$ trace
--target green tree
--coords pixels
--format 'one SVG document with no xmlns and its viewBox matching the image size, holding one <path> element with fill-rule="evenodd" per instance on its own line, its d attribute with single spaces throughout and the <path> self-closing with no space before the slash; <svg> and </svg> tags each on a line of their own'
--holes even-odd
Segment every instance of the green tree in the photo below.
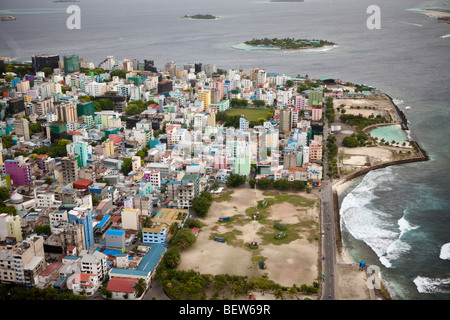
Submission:
<svg viewBox="0 0 450 320">
<path fill-rule="evenodd" d="M 51 233 L 51 229 L 50 225 L 39 225 L 35 227 L 35 232 L 39 235 L 43 233 L 47 235 L 50 235 Z"/>
<path fill-rule="evenodd" d="M 45 76 L 46 77 L 50 76 L 53 72 L 52 68 L 49 67 L 45 67 L 43 68 L 39 71 L 44 72 Z"/>
<path fill-rule="evenodd" d="M 42 131 L 41 122 L 39 121 L 33 124 L 29 124 L 29 129 L 30 135 L 32 135 L 36 133 L 40 133 Z"/>
<path fill-rule="evenodd" d="M 265 100 L 255 99 L 252 102 L 253 106 L 258 107 L 264 107 L 266 103 L 265 104 Z"/>
<path fill-rule="evenodd" d="M 12 137 L 11 135 L 7 135 L 2 137 L 2 144 L 4 149 L 7 149 L 12 147 L 13 146 Z"/>
<path fill-rule="evenodd" d="M 344 147 L 353 148 L 359 146 L 359 142 L 357 138 L 353 136 L 348 136 L 343 139 L 342 143 Z"/>
<path fill-rule="evenodd" d="M 118 76 L 120 78 L 125 79 L 126 75 L 126 71 L 118 69 L 116 70 L 115 70 L 110 73 L 111 77 Z"/>
<path fill-rule="evenodd" d="M 291 183 L 293 189 L 296 190 L 300 190 L 298 191 L 305 190 L 306 186 L 304 182 L 303 181 L 295 180 Z"/>
<path fill-rule="evenodd" d="M 192 205 L 191 207 L 194 212 L 200 217 L 205 217 L 207 214 L 211 205 L 211 201 L 206 198 L 207 197 L 201 196 L 196 196 L 192 201 Z"/>
<path fill-rule="evenodd" d="M 143 295 L 146 290 L 147 286 L 145 280 L 141 278 L 140 278 L 136 284 L 135 283 L 134 290 L 135 292 L 137 297 L 139 297 Z"/>
<path fill-rule="evenodd" d="M 176 269 L 181 261 L 181 257 L 179 248 L 176 246 L 172 246 L 164 255 L 162 261 L 162 265 L 167 268 L 172 269 Z"/>
<path fill-rule="evenodd" d="M 4 201 L 10 198 L 10 196 L 9 189 L 6 187 L 0 187 L 0 200 L 3 201 Z"/>
<path fill-rule="evenodd" d="M 123 161 L 120 171 L 125 175 L 129 175 L 128 174 L 132 169 L 132 158 L 124 158 Z"/>
<path fill-rule="evenodd" d="M 227 180 L 226 186 L 229 187 L 237 187 L 245 183 L 246 177 L 238 174 L 230 174 L 230 175 Z"/>
<path fill-rule="evenodd" d="M 70 141 L 66 139 L 58 139 L 54 141 L 54 142 L 50 147 L 48 153 L 49 156 L 53 158 L 59 157 L 63 157 L 67 155 L 67 152 L 66 145 L 70 143 Z"/>
<path fill-rule="evenodd" d="M 264 179 L 259 179 L 256 183 L 258 189 L 265 190 L 269 189 L 272 185 L 272 179 L 262 178 Z"/>
<path fill-rule="evenodd" d="M 273 182 L 273 186 L 275 189 L 282 190 L 287 190 L 291 188 L 291 183 L 286 179 L 278 179 Z"/>
<path fill-rule="evenodd" d="M 190 229 L 182 229 L 177 232 L 174 236 L 171 241 L 171 244 L 174 245 L 178 246 L 180 249 L 184 249 L 189 247 L 193 245 L 196 241 L 196 237 Z"/>
</svg>

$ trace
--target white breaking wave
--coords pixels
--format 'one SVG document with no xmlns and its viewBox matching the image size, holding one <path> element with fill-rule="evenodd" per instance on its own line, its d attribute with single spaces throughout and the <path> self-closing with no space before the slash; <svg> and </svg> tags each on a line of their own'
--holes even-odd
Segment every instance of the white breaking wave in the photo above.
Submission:
<svg viewBox="0 0 450 320">
<path fill-rule="evenodd" d="M 392 266 L 391 261 L 397 259 L 403 254 L 411 249 L 410 245 L 399 238 L 406 232 L 414 229 L 418 227 L 411 225 L 403 216 L 398 222 L 398 229 L 393 228 L 392 222 L 389 222 L 390 214 L 374 209 L 370 204 L 376 197 L 373 192 L 380 184 L 396 180 L 392 173 L 392 169 L 388 167 L 383 169 L 369 172 L 357 187 L 344 198 L 341 205 L 341 228 L 345 227 L 353 237 L 366 243 L 377 255 L 383 265 L 389 268 Z"/>
<path fill-rule="evenodd" d="M 446 243 L 441 247 L 440 254 L 440 259 L 446 260 L 450 260 L 450 243 Z"/>
<path fill-rule="evenodd" d="M 417 288 L 420 293 L 450 293 L 450 279 L 433 278 L 417 276 L 413 281 Z"/>
<path fill-rule="evenodd" d="M 399 229 L 401 233 L 400 235 L 402 235 L 407 232 L 418 228 L 418 226 L 413 225 L 407 221 L 403 216 L 400 220 L 398 220 Z"/>
<path fill-rule="evenodd" d="M 398 105 L 404 103 L 404 102 L 405 101 L 394 98 L 392 98 L 392 99 L 394 103 L 394 104 Z"/>
<path fill-rule="evenodd" d="M 419 24 L 406 22 L 402 21 L 400 21 L 400 22 L 405 24 L 417 26 L 421 27 L 424 25 Z"/>
<path fill-rule="evenodd" d="M 321 48 L 305 49 L 302 50 L 305 52 L 323 52 L 331 50 L 338 47 L 338 45 L 334 45 L 330 46 L 325 46 Z"/>
</svg>

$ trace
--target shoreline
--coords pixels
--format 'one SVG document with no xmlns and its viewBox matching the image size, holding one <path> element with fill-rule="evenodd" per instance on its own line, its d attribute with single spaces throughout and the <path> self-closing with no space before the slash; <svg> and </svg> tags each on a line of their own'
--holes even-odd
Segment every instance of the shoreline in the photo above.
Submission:
<svg viewBox="0 0 450 320">
<path fill-rule="evenodd" d="M 279 51 L 293 51 L 291 52 L 298 51 L 307 50 L 320 51 L 324 51 L 323 49 L 329 49 L 325 51 L 331 50 L 339 46 L 337 44 L 331 45 L 325 45 L 320 47 L 316 47 L 310 48 L 310 47 L 291 49 L 292 48 L 288 48 L 282 49 L 284 48 L 274 46 L 272 47 L 264 46 L 262 47 L 245 44 L 245 42 L 241 42 L 239 43 L 232 44 L 231 43 L 230 48 L 238 50 L 247 51 L 253 51 L 257 50 L 262 51 L 270 51 L 274 50 Z M 234 47 L 239 45 L 244 45 L 249 47 L 249 49 Z"/>
<path fill-rule="evenodd" d="M 364 175 L 371 171 L 391 166 L 409 163 L 426 161 L 430 160 L 430 158 L 425 150 L 421 148 L 420 144 L 414 139 L 410 139 L 410 141 L 417 150 L 420 155 L 416 157 L 405 159 L 389 161 L 362 169 L 347 175 L 334 182 L 331 187 L 331 191 L 333 196 L 333 202 L 337 234 L 336 235 L 336 246 L 338 251 L 337 254 L 338 259 L 342 259 L 344 264 L 359 263 L 351 257 L 350 253 L 346 250 L 342 240 L 342 231 L 340 225 L 341 218 L 340 217 L 340 205 L 339 201 L 341 196 L 349 187 L 352 181 L 356 178 Z M 388 124 L 390 125 L 400 124 L 403 131 L 409 130 L 406 116 L 394 102 L 392 97 L 387 94 L 385 94 L 390 100 L 401 122 L 399 123 Z M 371 299 L 375 296 L 383 300 L 394 300 L 381 280 L 381 288 L 376 290 Z M 340 282 L 338 281 L 337 285 L 339 286 Z M 367 127 L 362 130 L 367 130 Z"/>
</svg>

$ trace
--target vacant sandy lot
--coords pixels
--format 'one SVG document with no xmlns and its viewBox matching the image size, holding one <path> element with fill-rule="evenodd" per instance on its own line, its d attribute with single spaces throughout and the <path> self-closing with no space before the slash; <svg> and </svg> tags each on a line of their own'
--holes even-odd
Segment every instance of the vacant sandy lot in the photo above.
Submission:
<svg viewBox="0 0 450 320">
<path fill-rule="evenodd" d="M 252 219 L 244 213 L 246 209 L 255 205 L 257 201 L 270 196 L 263 196 L 262 191 L 245 188 L 232 189 L 231 201 L 213 202 L 207 217 L 200 220 L 206 224 L 199 234 L 197 241 L 192 247 L 182 251 L 180 269 L 191 269 L 206 274 L 231 274 L 251 277 L 259 277 L 265 274 L 272 280 L 284 286 L 300 285 L 304 284 L 311 285 L 318 279 L 319 247 L 319 241 L 309 242 L 306 234 L 289 243 L 280 245 L 269 243 L 264 245 L 262 235 L 258 233 L 269 226 Z M 270 205 L 268 219 L 285 224 L 294 224 L 303 221 L 318 221 L 319 217 L 318 199 L 315 195 L 302 192 L 300 196 L 317 202 L 312 207 L 300 207 L 286 202 Z M 226 243 L 221 243 L 210 239 L 210 234 L 223 234 L 225 233 L 233 233 L 233 240 Z M 236 222 L 218 223 L 218 217 L 235 217 Z M 264 271 L 258 267 L 258 257 L 264 257 L 267 267 Z M 252 241 L 258 241 L 259 249 L 250 249 L 247 244 Z M 262 299 L 271 299 L 272 295 L 265 295 Z"/>
<path fill-rule="evenodd" d="M 374 113 L 374 116 L 380 115 L 383 116 L 387 116 L 388 112 L 393 118 L 393 122 L 398 121 L 398 119 L 394 107 L 389 99 L 383 95 L 377 98 L 355 99 L 336 99 L 334 105 L 335 103 L 335 108 L 339 107 L 343 104 L 347 114 L 351 114 L 356 115 L 361 114 L 365 117 L 367 117 Z M 369 107 L 373 107 L 376 109 L 369 109 Z"/>
</svg>

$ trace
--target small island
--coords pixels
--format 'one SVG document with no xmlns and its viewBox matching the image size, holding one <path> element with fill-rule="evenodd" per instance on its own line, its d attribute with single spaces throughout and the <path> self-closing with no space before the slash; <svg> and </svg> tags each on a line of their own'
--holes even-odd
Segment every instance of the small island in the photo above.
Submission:
<svg viewBox="0 0 450 320">
<path fill-rule="evenodd" d="M 188 16 L 190 15 L 186 15 L 182 18 L 189 19 L 199 19 L 210 20 L 217 19 L 217 17 L 213 15 L 209 14 L 195 14 L 197 15 Z"/>
<path fill-rule="evenodd" d="M 335 43 L 330 41 L 322 40 L 314 40 L 303 39 L 285 38 L 281 39 L 275 38 L 271 39 L 267 38 L 261 39 L 253 39 L 250 41 L 245 41 L 244 43 L 249 46 L 268 47 L 276 47 L 282 49 L 298 49 L 317 48 L 329 45 L 335 45 Z"/>
</svg>

